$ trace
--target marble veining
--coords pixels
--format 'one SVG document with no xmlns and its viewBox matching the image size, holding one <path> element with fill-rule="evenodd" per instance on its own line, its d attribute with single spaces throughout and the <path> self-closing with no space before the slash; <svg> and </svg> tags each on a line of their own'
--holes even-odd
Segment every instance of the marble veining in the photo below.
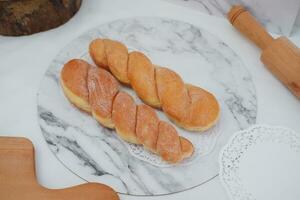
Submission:
<svg viewBox="0 0 300 200">
<path fill-rule="evenodd" d="M 252 14 L 270 31 L 274 33 L 287 35 L 288 36 L 291 32 L 296 21 L 297 15 L 300 10 L 300 2 L 297 0 L 288 0 L 284 1 L 280 0 L 166 0 L 166 1 L 184 6 L 190 8 L 195 9 L 201 12 L 216 16 L 225 17 L 227 13 L 230 9 L 232 5 L 240 4 L 248 8 Z"/>
<path fill-rule="evenodd" d="M 228 46 L 211 34 L 190 24 L 170 19 L 154 18 L 131 18 L 111 22 L 95 28 L 74 40 L 61 51 L 52 62 L 41 83 L 38 94 L 38 119 L 43 134 L 51 150 L 62 163 L 73 172 L 85 180 L 104 183 L 109 185 L 121 193 L 132 195 L 158 195 L 169 194 L 186 190 L 201 184 L 216 176 L 218 172 L 218 155 L 221 147 L 234 132 L 248 127 L 256 121 L 257 106 L 255 89 L 250 75 L 239 58 Z M 127 45 L 130 50 L 141 50 L 150 57 L 154 64 L 168 67 L 179 73 L 186 82 L 200 86 L 215 94 L 220 103 L 221 109 L 221 116 L 217 125 L 208 131 L 201 134 L 197 134 L 186 131 L 177 127 L 178 133 L 189 139 L 194 144 L 196 151 L 191 159 L 182 164 L 164 167 L 160 167 L 144 161 L 137 156 L 133 156 L 128 144 L 120 139 L 114 131 L 104 128 L 89 115 L 78 110 L 67 100 L 62 91 L 59 81 L 59 73 L 64 63 L 73 58 L 82 58 L 88 61 L 92 62 L 87 52 L 90 41 L 98 37 L 107 37 L 121 41 Z M 137 102 L 141 102 L 133 91 L 129 88 L 125 89 L 134 97 Z M 159 117 L 164 120 L 168 120 L 162 112 L 158 111 Z"/>
</svg>

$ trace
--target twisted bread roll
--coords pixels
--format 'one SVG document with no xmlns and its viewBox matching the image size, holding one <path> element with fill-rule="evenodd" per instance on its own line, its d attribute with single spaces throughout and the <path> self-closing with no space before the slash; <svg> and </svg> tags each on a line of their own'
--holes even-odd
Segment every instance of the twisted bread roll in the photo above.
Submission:
<svg viewBox="0 0 300 200">
<path fill-rule="evenodd" d="M 128 53 L 126 46 L 119 42 L 107 39 L 96 39 L 90 43 L 89 52 L 96 65 L 110 71 L 120 82 L 130 85 L 136 92 L 139 97 L 147 104 L 154 107 L 162 109 L 168 117 L 180 126 L 188 130 L 197 131 L 203 131 L 209 128 L 215 124 L 219 117 L 220 108 L 216 99 L 212 94 L 205 90 L 189 84 L 185 84 L 178 74 L 171 70 L 166 68 L 154 66 L 148 58 L 140 52 L 135 51 Z"/>
<path fill-rule="evenodd" d="M 147 149 L 160 155 L 165 161 L 172 163 L 178 162 L 192 155 L 194 148 L 190 141 L 178 135 L 177 131 L 173 126 L 166 122 L 160 121 L 155 111 L 150 106 L 144 105 L 136 105 L 133 98 L 127 93 L 119 91 L 119 85 L 116 79 L 108 72 L 100 68 L 90 66 L 87 62 L 77 59 L 73 59 L 66 63 L 62 69 L 60 78 L 62 87 L 65 94 L 69 101 L 79 108 L 87 112 L 92 114 L 95 119 L 104 126 L 110 128 L 115 128 L 118 135 L 125 141 L 136 144 L 141 144 Z"/>
</svg>

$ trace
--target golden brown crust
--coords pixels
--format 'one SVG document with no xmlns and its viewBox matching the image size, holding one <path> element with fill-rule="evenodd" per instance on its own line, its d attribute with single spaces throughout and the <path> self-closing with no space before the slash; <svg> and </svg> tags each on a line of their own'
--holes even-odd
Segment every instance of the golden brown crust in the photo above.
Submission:
<svg viewBox="0 0 300 200">
<path fill-rule="evenodd" d="M 100 39 L 96 39 L 92 41 L 89 46 L 89 53 L 91 57 L 95 63 L 96 65 L 108 70 L 109 69 L 107 61 L 107 57 L 105 51 L 105 49 L 104 40 Z"/>
<path fill-rule="evenodd" d="M 212 94 L 200 88 L 200 90 L 192 89 L 185 84 L 178 74 L 171 70 L 166 68 L 158 67 L 154 66 L 148 58 L 143 54 L 139 52 L 132 52 L 128 54 L 128 50 L 122 43 L 115 41 L 102 38 L 103 42 L 92 42 L 92 44 L 97 44 L 102 47 L 94 48 L 90 48 L 90 53 L 92 57 L 97 57 L 98 52 L 100 52 L 101 63 L 105 63 L 105 59 L 107 59 L 107 64 L 109 69 L 114 76 L 122 82 L 130 85 L 144 102 L 151 106 L 162 109 L 170 119 L 180 126 L 188 130 L 195 131 L 203 131 L 213 126 L 217 122 L 220 110 L 220 108 L 216 99 Z M 105 48 L 105 54 L 103 54 L 102 48 Z"/>
<path fill-rule="evenodd" d="M 144 105 L 136 105 L 133 98 L 128 94 L 124 92 L 119 92 L 119 85 L 116 79 L 110 73 L 103 69 L 91 66 L 85 61 L 76 59 L 67 63 L 62 70 L 61 75 L 61 81 L 64 92 L 70 101 L 79 108 L 84 109 L 89 111 L 99 123 L 109 128 L 115 128 L 119 136 L 126 141 L 131 143 L 142 144 L 147 149 L 153 152 L 161 155 L 163 159 L 171 163 L 178 162 L 187 157 L 191 156 L 193 151 L 193 146 L 190 142 L 183 138 L 178 136 L 176 129 L 166 122 L 161 122 L 155 112 L 150 106 Z M 88 101 L 85 94 L 88 93 Z"/>
<path fill-rule="evenodd" d="M 88 74 L 88 81 L 89 101 L 92 109 L 92 113 L 99 122 L 105 126 L 109 128 L 114 128 L 114 124 L 111 119 L 112 107 L 113 100 L 115 96 L 119 90 L 119 85 L 115 78 L 108 72 L 100 68 L 94 67 L 90 67 Z"/>
<path fill-rule="evenodd" d="M 155 70 L 150 60 L 143 54 L 139 52 L 134 51 L 129 54 L 128 67 L 128 77 L 130 81 L 131 85 L 136 92 L 138 96 L 148 104 L 148 105 L 156 107 L 160 107 L 160 102 L 158 98 L 156 89 L 155 84 Z M 144 89 L 147 88 L 147 90 Z"/>
<path fill-rule="evenodd" d="M 220 108 L 218 102 L 214 96 L 210 93 L 203 89 L 189 84 L 185 84 L 192 102 L 189 109 L 189 115 L 184 124 L 186 128 L 186 129 L 193 130 L 205 130 L 214 125 L 218 119 L 220 114 Z"/>
<path fill-rule="evenodd" d="M 158 131 L 159 119 L 156 113 L 151 107 L 144 104 L 142 105 L 138 105 L 137 108 L 137 116 L 136 133 L 139 143 L 143 144 L 146 148 L 153 152 L 156 152 L 156 146 L 158 134 Z"/>
<path fill-rule="evenodd" d="M 160 121 L 159 126 L 159 133 L 157 141 L 157 151 L 162 158 L 167 161 L 171 163 L 175 163 L 181 161 L 182 159 L 182 154 L 180 141 L 179 137 L 175 128 L 168 123 L 163 121 Z"/>
<path fill-rule="evenodd" d="M 75 105 L 81 109 L 87 112 L 91 111 L 89 105 L 87 83 L 87 78 L 88 70 L 90 66 L 89 64 L 81 60 L 77 59 L 72 59 L 64 65 L 63 69 L 62 69 L 60 77 L 61 85 L 65 94 L 70 101 Z"/>
<path fill-rule="evenodd" d="M 194 150 L 193 146 L 191 142 L 185 138 L 180 136 L 180 140 L 182 152 L 183 159 L 184 158 L 192 157 L 190 156 L 193 154 Z"/>
<path fill-rule="evenodd" d="M 190 101 L 189 96 L 184 83 L 177 73 L 166 68 L 160 67 L 156 69 L 156 78 L 158 95 L 162 106 L 163 111 L 167 113 L 170 118 L 179 122 L 182 122 L 187 116 L 187 110 L 189 107 Z"/>
<path fill-rule="evenodd" d="M 128 51 L 126 46 L 119 42 L 108 39 L 104 40 L 105 48 L 105 53 L 107 57 L 107 62 L 110 70 L 117 79 L 123 83 L 128 84 L 130 83 L 127 73 Z"/>
<path fill-rule="evenodd" d="M 138 140 L 137 139 L 135 131 L 136 123 L 136 105 L 132 97 L 128 94 L 124 92 L 119 92 L 116 96 L 113 103 L 112 118 L 113 122 L 115 125 L 116 130 L 121 138 L 131 143 L 139 144 Z"/>
</svg>

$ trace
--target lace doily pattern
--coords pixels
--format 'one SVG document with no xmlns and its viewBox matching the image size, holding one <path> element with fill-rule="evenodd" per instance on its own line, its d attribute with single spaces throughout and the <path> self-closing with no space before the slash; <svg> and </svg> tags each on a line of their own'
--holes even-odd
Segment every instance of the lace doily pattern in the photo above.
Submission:
<svg viewBox="0 0 300 200">
<path fill-rule="evenodd" d="M 240 162 L 243 157 L 249 148 L 255 145 L 264 143 L 269 142 L 288 145 L 292 150 L 296 152 L 300 152 L 300 135 L 293 131 L 289 129 L 281 127 L 276 126 L 260 125 L 256 125 L 244 130 L 236 133 L 231 139 L 228 143 L 223 149 L 220 154 L 219 160 L 220 164 L 220 177 L 222 182 L 232 200 L 252 200 L 256 199 L 247 189 L 243 184 L 243 181 L 239 175 L 239 170 Z"/>
</svg>

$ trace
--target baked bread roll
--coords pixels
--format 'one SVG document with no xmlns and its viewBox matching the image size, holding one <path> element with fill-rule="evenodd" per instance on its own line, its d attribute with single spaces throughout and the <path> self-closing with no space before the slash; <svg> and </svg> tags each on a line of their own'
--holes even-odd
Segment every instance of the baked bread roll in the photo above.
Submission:
<svg viewBox="0 0 300 200">
<path fill-rule="evenodd" d="M 129 53 L 125 45 L 117 41 L 106 39 L 95 39 L 90 43 L 89 52 L 96 65 L 110 71 L 119 81 L 132 87 L 140 98 L 147 104 L 153 107 L 160 108 L 163 110 L 170 119 L 180 126 L 188 130 L 195 131 L 203 131 L 208 129 L 216 123 L 219 117 L 220 109 L 218 102 L 213 94 L 199 87 L 184 83 L 180 76 L 175 72 L 169 69 L 153 65 L 148 57 L 143 54 L 143 53 L 135 51 Z"/>
<path fill-rule="evenodd" d="M 64 68 L 62 69 L 60 78 L 62 87 L 64 92 L 66 96 L 70 101 L 72 103 L 79 108 L 89 113 L 91 112 L 91 108 L 89 102 L 89 95 L 87 87 L 86 88 L 87 82 L 87 78 L 88 74 L 89 64 L 81 60 L 70 60 L 70 61 L 66 63 Z M 80 76 L 77 75 L 80 74 Z"/>
<path fill-rule="evenodd" d="M 63 90 L 68 99 L 77 107 L 91 113 L 96 120 L 105 127 L 111 128 L 115 128 L 119 137 L 128 142 L 142 145 L 147 149 L 154 153 L 158 154 L 166 161 L 172 163 L 176 163 L 191 156 L 194 152 L 194 148 L 191 142 L 185 138 L 179 136 L 175 128 L 170 124 L 166 122 L 160 121 L 154 109 L 147 105 L 136 105 L 133 98 L 125 92 L 119 91 L 119 85 L 116 79 L 107 71 L 103 69 L 91 66 L 85 61 L 78 59 L 73 59 L 65 64 L 61 72 L 60 79 Z"/>
<path fill-rule="evenodd" d="M 87 87 L 88 91 L 94 91 L 89 93 L 89 103 L 93 109 L 91 109 L 92 114 L 94 118 L 106 127 L 110 128 L 114 128 L 114 124 L 112 121 L 112 112 L 113 100 L 119 90 L 119 84 L 114 77 L 111 76 L 108 71 L 103 70 L 99 70 L 94 67 L 89 67 L 87 79 Z M 77 60 L 81 63 L 83 61 Z M 65 66 L 64 68 L 68 67 Z"/>
</svg>

